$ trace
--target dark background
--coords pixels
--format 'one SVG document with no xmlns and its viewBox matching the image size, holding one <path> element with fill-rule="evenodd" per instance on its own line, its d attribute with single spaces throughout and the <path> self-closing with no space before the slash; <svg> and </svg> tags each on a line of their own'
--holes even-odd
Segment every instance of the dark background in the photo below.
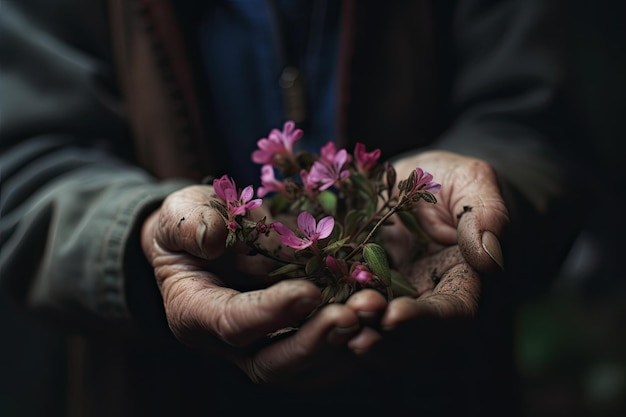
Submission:
<svg viewBox="0 0 626 417">
<path fill-rule="evenodd" d="M 626 205 L 624 201 L 626 150 L 626 2 L 619 0 L 586 1 L 574 0 L 575 46 L 575 81 L 574 96 L 581 120 L 587 128 L 589 165 L 580 167 L 580 178 L 596 172 L 600 181 L 592 189 L 580 189 L 580 204 L 590 204 L 594 210 L 586 225 L 586 231 L 577 241 L 566 265 L 548 291 L 524 305 L 518 316 L 518 364 L 523 380 L 527 417 L 557 416 L 588 417 L 626 416 L 626 246 L 624 242 Z"/>
<path fill-rule="evenodd" d="M 602 180 L 592 189 L 580 189 L 580 203 L 593 206 L 594 213 L 586 222 L 586 232 L 578 239 L 565 266 L 550 288 L 524 304 L 517 317 L 517 350 L 518 368 L 522 377 L 526 416 L 610 417 L 626 416 L 626 293 L 626 247 L 624 243 L 626 203 L 622 202 L 626 183 L 624 166 L 626 158 L 626 0 L 572 0 L 576 37 L 573 46 L 575 52 L 574 91 L 572 98 L 590 139 L 588 146 L 588 165 L 580 167 L 580 178 L 594 172 Z M 43 328 L 34 328 L 23 320 L 8 314 L 6 306 L 0 303 L 0 323 L 3 335 L 0 341 L 0 417 L 47 416 L 51 410 L 62 409 L 66 399 L 64 387 L 56 382 L 65 370 L 65 358 L 54 352 L 63 351 L 63 342 Z"/>
</svg>

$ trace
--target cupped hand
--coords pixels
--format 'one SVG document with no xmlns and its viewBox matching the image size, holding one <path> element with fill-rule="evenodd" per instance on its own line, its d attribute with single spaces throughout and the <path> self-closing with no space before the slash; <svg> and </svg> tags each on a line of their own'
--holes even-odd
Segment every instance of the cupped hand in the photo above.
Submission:
<svg viewBox="0 0 626 417">
<path fill-rule="evenodd" d="M 477 312 L 481 289 L 479 274 L 465 260 L 458 245 L 446 247 L 410 263 L 406 263 L 399 269 L 419 292 L 419 296 L 413 297 L 404 296 L 395 298 L 389 302 L 378 292 L 371 290 L 363 290 L 356 293 L 345 304 L 356 311 L 365 326 L 349 343 L 349 347 L 359 356 L 375 367 L 387 369 L 401 369 L 411 366 L 429 364 L 443 349 L 461 340 L 471 328 L 473 319 Z"/>
<path fill-rule="evenodd" d="M 426 255 L 420 253 L 420 246 L 415 237 L 397 220 L 381 230 L 380 239 L 388 254 L 392 265 L 407 277 L 420 296 L 414 297 L 399 297 L 388 302 L 378 293 L 368 290 L 354 294 L 346 304 L 355 310 L 367 326 L 348 343 L 353 351 L 377 365 L 391 366 L 390 360 L 403 367 L 412 362 L 428 362 L 436 352 L 460 339 L 470 328 L 477 312 L 481 291 L 480 273 L 487 273 L 504 267 L 499 239 L 508 223 L 508 212 L 501 194 L 495 173 L 491 166 L 480 160 L 444 151 L 430 151 L 398 160 L 395 165 L 398 179 L 406 178 L 417 166 L 432 174 L 433 180 L 441 184 L 441 191 L 436 194 L 437 204 L 419 202 L 413 210 L 422 228 L 432 240 Z"/>
<path fill-rule="evenodd" d="M 354 310 L 344 305 L 332 305 L 324 308 L 303 324 L 297 332 L 285 332 L 290 326 L 302 320 L 320 304 L 320 291 L 311 283 L 304 280 L 289 280 L 276 283 L 266 288 L 242 292 L 226 286 L 225 282 L 236 282 L 253 272 L 258 275 L 268 268 L 262 257 L 243 253 L 229 254 L 225 247 L 227 230 L 223 218 L 208 204 L 214 196 L 211 186 L 190 186 L 170 195 L 158 210 L 145 221 L 142 230 L 142 244 L 145 255 L 154 268 L 156 280 L 161 293 L 168 322 L 173 333 L 182 343 L 232 361 L 255 383 L 283 385 L 292 388 L 312 389 L 324 386 L 350 374 L 356 364 L 345 345 L 348 339 L 356 334 L 359 328 L 359 320 Z M 282 336 L 268 337 L 283 332 Z"/>
<path fill-rule="evenodd" d="M 504 261 L 499 241 L 502 237 L 509 222 L 508 211 L 501 193 L 495 171 L 489 164 L 481 160 L 446 151 L 428 151 L 400 159 L 394 164 L 398 179 L 407 178 L 411 171 L 419 167 L 433 175 L 433 180 L 441 184 L 441 190 L 436 196 L 438 202 L 434 204 L 418 203 L 415 212 L 422 227 L 435 243 L 447 246 L 458 244 L 462 254 L 470 265 L 481 273 L 504 268 Z"/>
</svg>

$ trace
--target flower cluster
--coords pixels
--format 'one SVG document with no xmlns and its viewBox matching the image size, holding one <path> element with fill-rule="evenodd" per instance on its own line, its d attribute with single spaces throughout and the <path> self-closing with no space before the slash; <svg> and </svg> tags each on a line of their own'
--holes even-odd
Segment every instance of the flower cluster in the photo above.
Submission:
<svg viewBox="0 0 626 417">
<path fill-rule="evenodd" d="M 211 204 L 222 214 L 229 232 L 226 245 L 230 246 L 244 241 L 251 249 L 276 261 L 278 266 L 271 274 L 278 277 L 309 279 L 322 289 L 323 303 L 344 302 L 351 294 L 364 288 L 374 288 L 390 299 L 399 295 L 416 295 L 408 280 L 390 266 L 384 247 L 377 240 L 378 230 L 392 221 L 391 216 L 395 214 L 408 228 L 424 239 L 412 209 L 420 200 L 430 203 L 437 203 L 435 195 L 441 187 L 430 174 L 417 167 L 411 173 L 409 177 L 398 182 L 396 193 L 396 172 L 391 164 L 380 162 L 380 149 L 367 152 L 365 144 L 357 143 L 352 154 L 330 142 L 323 146 L 318 155 L 307 152 L 294 152 L 294 143 L 303 137 L 303 132 L 291 121 L 287 121 L 282 130 L 274 129 L 257 143 L 258 149 L 252 153 L 252 160 L 261 165 L 261 185 L 257 190 L 255 200 L 252 185 L 239 191 L 233 179 L 225 175 L 212 182 L 218 199 Z M 266 201 L 272 218 L 291 214 L 292 225 L 277 221 L 268 222 L 266 217 L 258 221 L 251 220 L 250 212 Z M 279 243 L 271 247 L 261 243 L 260 236 L 268 236 L 273 233 L 277 234 Z"/>
</svg>

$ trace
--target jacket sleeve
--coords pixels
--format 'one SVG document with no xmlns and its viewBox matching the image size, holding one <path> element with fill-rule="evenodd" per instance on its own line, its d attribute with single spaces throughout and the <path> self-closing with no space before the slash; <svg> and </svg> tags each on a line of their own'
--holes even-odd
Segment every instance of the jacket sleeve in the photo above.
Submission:
<svg viewBox="0 0 626 417">
<path fill-rule="evenodd" d="M 57 2 L 5 2 L 0 19 L 0 56 L 3 63 L 1 77 L 3 96 L 1 103 L 2 125 L 0 164 L 2 172 L 2 190 L 0 209 L 0 281 L 2 294 L 19 306 L 73 328 L 87 329 L 94 323 L 128 323 L 131 316 L 148 316 L 146 309 L 159 309 L 159 301 L 151 271 L 140 250 L 138 234 L 142 219 L 155 209 L 166 195 L 188 183 L 182 179 L 159 183 L 147 173 L 132 164 L 132 147 L 126 134 L 119 97 L 114 87 L 104 37 L 106 22 L 93 4 L 75 7 L 84 9 L 83 20 L 47 22 L 46 16 L 64 16 L 47 9 L 58 6 Z M 139 302 L 129 304 L 129 293 L 137 292 Z"/>
<path fill-rule="evenodd" d="M 555 276 L 577 232 L 584 215 L 576 190 L 581 188 L 586 180 L 578 173 L 579 149 L 580 142 L 573 110 L 567 103 L 571 67 L 567 51 L 573 35 L 569 31 L 567 2 L 534 0 L 476 0 L 455 2 L 455 7 L 448 6 L 449 25 L 447 33 L 443 77 L 447 77 L 449 86 L 448 117 L 452 121 L 434 146 L 483 159 L 492 164 L 499 175 L 510 211 L 511 225 L 505 250 L 508 274 L 519 278 L 530 292 L 545 285 L 545 280 Z"/>
</svg>

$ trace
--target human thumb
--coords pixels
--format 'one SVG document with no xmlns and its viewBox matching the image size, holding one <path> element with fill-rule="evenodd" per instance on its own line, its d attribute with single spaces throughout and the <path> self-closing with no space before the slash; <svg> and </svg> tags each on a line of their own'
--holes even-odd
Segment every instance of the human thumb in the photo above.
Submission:
<svg viewBox="0 0 626 417">
<path fill-rule="evenodd" d="M 214 259 L 220 257 L 225 252 L 225 243 L 228 231 L 222 215 L 215 209 L 211 207 L 210 202 L 213 198 L 212 188 L 207 186 L 190 186 L 172 194 L 165 199 L 159 211 L 158 223 L 156 227 L 155 240 L 166 249 L 172 251 L 184 251 L 204 259 Z"/>
</svg>

